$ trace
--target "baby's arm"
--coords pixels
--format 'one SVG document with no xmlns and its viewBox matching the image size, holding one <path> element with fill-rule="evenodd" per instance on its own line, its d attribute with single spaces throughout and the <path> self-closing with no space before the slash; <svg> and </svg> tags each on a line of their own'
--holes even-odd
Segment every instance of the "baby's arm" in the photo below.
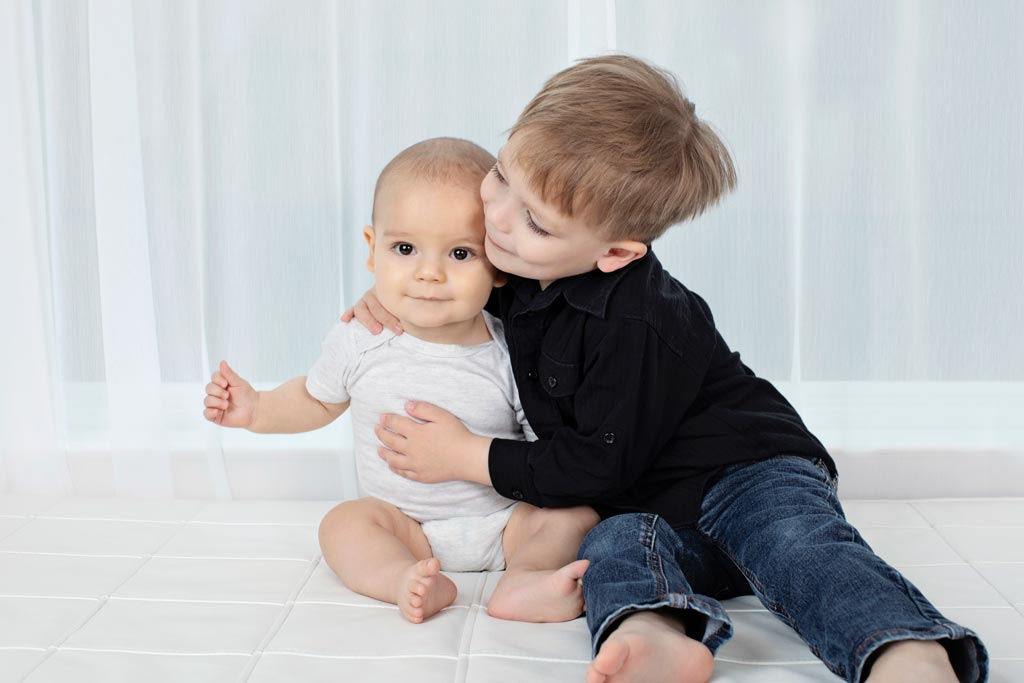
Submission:
<svg viewBox="0 0 1024 683">
<path fill-rule="evenodd" d="M 349 407 L 349 402 L 339 403 L 324 403 L 311 396 L 306 387 L 306 376 L 301 376 L 291 380 L 270 391 L 258 392 L 259 399 L 252 424 L 247 428 L 251 431 L 259 433 L 295 433 L 315 430 L 327 425 L 341 415 Z"/>
<path fill-rule="evenodd" d="M 329 424 L 346 410 L 349 403 L 324 403 L 312 397 L 306 388 L 306 377 L 300 377 L 293 379 L 270 391 L 258 392 L 245 380 L 235 373 L 226 362 L 222 361 L 219 370 L 213 374 L 206 390 L 204 418 L 222 426 L 242 427 L 258 433 L 294 433 L 314 430 Z"/>
</svg>

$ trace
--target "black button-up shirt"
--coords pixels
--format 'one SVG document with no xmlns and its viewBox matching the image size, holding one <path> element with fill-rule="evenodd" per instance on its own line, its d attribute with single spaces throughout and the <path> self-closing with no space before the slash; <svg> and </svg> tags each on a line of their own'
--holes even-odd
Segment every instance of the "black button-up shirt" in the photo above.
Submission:
<svg viewBox="0 0 1024 683">
<path fill-rule="evenodd" d="M 677 529 L 695 521 L 706 484 L 725 465 L 786 454 L 822 458 L 834 474 L 835 466 L 822 444 L 809 432 L 792 406 L 769 382 L 755 376 L 717 333 L 708 305 L 667 273 L 651 251 L 645 257 L 609 274 L 597 270 L 556 281 L 542 291 L 536 281 L 510 276 L 508 286 L 496 289 L 487 308 L 503 320 L 514 375 L 525 413 L 539 440 L 529 443 L 495 438 L 489 452 L 489 470 L 494 488 L 502 495 L 546 508 L 590 504 L 604 517 L 623 512 L 640 511 L 658 513 Z"/>
</svg>

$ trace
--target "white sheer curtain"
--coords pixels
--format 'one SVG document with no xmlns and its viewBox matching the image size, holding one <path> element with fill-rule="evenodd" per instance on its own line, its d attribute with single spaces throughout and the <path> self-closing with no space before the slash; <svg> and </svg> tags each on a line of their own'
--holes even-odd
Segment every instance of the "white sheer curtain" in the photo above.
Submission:
<svg viewBox="0 0 1024 683">
<path fill-rule="evenodd" d="M 778 383 L 829 447 L 853 453 L 999 452 L 1020 466 L 1024 451 L 1024 304 L 1024 199 L 1024 47 L 1024 7 L 1015 2 L 745 3 L 587 0 L 507 2 L 206 0 L 0 0 L 0 366 L 0 491 L 135 495 L 339 497 L 353 493 L 345 421 L 310 435 L 261 437 L 207 426 L 201 418 L 202 386 L 221 357 L 260 387 L 306 372 L 337 313 L 369 285 L 359 227 L 367 221 L 375 174 L 391 155 L 418 139 L 441 134 L 467 137 L 496 152 L 505 130 L 546 77 L 580 57 L 617 48 L 675 71 L 702 115 L 714 123 L 735 153 L 741 186 L 721 207 L 661 239 L 655 248 L 673 273 L 709 300 L 725 336 L 754 370 Z"/>
</svg>

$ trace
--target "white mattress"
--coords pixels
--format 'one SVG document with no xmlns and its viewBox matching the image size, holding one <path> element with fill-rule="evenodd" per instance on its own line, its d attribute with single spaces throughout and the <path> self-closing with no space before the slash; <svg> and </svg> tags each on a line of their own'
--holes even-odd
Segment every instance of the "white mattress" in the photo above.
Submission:
<svg viewBox="0 0 1024 683">
<path fill-rule="evenodd" d="M 461 590 L 456 603 L 420 626 L 405 622 L 395 608 L 346 590 L 322 562 L 316 540 L 316 525 L 333 502 L 160 500 L 0 497 L 0 681 L 295 681 L 542 682 L 582 681 L 590 650 L 584 620 L 554 625 L 521 624 L 491 619 L 482 608 L 498 577 L 494 574 L 450 574 Z M 847 501 L 847 513 L 879 554 L 906 573 L 944 613 L 981 633 L 993 658 L 993 683 L 1024 682 L 1024 499 L 926 501 Z M 735 638 L 720 651 L 713 680 L 722 683 L 804 683 L 837 681 L 787 627 L 764 610 L 754 598 L 741 598 L 724 604 L 735 621 Z"/>
</svg>

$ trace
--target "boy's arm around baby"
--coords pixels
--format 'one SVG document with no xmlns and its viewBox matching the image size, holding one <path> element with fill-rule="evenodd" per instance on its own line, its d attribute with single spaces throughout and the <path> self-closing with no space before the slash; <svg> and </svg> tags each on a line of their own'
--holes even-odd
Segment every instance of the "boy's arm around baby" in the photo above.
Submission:
<svg viewBox="0 0 1024 683">
<path fill-rule="evenodd" d="M 493 439 L 483 451 L 478 441 L 465 439 L 466 429 L 454 416 L 431 404 L 418 401 L 409 413 L 416 421 L 397 415 L 385 415 L 378 436 L 389 450 L 379 452 L 397 474 L 420 482 L 463 479 L 491 484 L 501 495 L 542 507 L 567 507 L 614 499 L 650 472 L 696 397 L 709 359 L 706 353 L 681 354 L 676 344 L 666 344 L 657 330 L 640 320 L 594 321 L 589 326 L 597 338 L 586 345 L 592 351 L 580 360 L 580 376 L 547 385 L 552 397 L 533 401 L 542 409 L 531 422 L 538 430 L 539 440 L 532 442 Z M 564 410 L 571 413 L 574 419 L 557 424 Z"/>
</svg>

